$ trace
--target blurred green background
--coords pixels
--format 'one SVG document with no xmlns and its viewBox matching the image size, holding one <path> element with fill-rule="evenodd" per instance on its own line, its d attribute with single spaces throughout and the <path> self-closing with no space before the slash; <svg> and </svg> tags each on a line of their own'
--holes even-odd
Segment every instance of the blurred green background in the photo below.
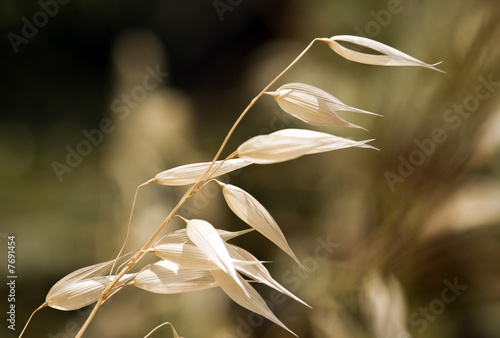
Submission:
<svg viewBox="0 0 500 338">
<path fill-rule="evenodd" d="M 251 166 L 224 179 L 245 189 L 262 202 L 274 216 L 300 260 L 309 265 L 309 273 L 299 273 L 292 260 L 259 234 L 249 234 L 234 241 L 263 260 L 275 262 L 267 266 L 276 280 L 312 306 L 311 310 L 291 300 L 271 306 L 278 317 L 300 337 L 434 337 L 487 338 L 500 336 L 500 98 L 498 91 L 500 83 L 500 4 L 495 0 L 442 1 L 235 1 L 21 1 L 4 0 L 0 5 L 2 45 L 1 61 L 2 97 L 0 128 L 0 259 L 6 277 L 7 252 L 5 235 L 16 235 L 16 330 L 17 336 L 32 310 L 42 304 L 51 285 L 75 269 L 114 258 L 124 238 L 135 187 L 165 169 L 187 163 L 210 160 L 234 121 L 250 100 L 315 38 L 344 34 L 365 35 L 430 63 L 441 61 L 445 74 L 414 67 L 375 67 L 346 61 L 319 43 L 278 83 L 303 82 L 322 88 L 352 106 L 382 114 L 383 118 L 342 113 L 347 120 L 369 129 L 315 128 L 283 115 L 270 96 L 259 100 L 229 143 L 225 155 L 251 136 L 286 128 L 308 128 L 358 140 L 369 139 L 380 151 L 351 149 L 305 157 L 289 162 L 266 166 Z M 157 295 L 129 288 L 117 295 L 100 311 L 87 332 L 87 337 L 142 337 L 163 321 L 171 321 L 183 337 L 292 337 L 289 333 L 231 302 L 219 289 L 180 295 Z M 140 191 L 127 250 L 139 249 L 185 191 L 182 187 L 147 186 Z M 221 229 L 233 230 L 245 228 L 231 213 L 214 187 L 209 186 L 182 209 L 183 217 L 206 219 Z M 45 309 L 35 315 L 25 337 L 72 337 L 90 309 L 68 312 Z M 2 278 L 2 314 L 8 310 L 6 278 Z M 4 317 L 1 337 L 12 335 Z M 270 289 L 256 286 L 265 299 L 270 299 Z M 171 337 L 167 327 L 153 337 Z"/>
</svg>

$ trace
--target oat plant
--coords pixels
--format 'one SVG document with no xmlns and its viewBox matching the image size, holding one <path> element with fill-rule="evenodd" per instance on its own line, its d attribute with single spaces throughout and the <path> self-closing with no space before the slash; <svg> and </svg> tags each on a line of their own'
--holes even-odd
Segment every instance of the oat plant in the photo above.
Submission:
<svg viewBox="0 0 500 338">
<path fill-rule="evenodd" d="M 279 107 L 289 114 L 311 125 L 318 126 L 342 126 L 354 128 L 363 128 L 349 122 L 337 114 L 340 110 L 366 114 L 380 115 L 349 106 L 330 94 L 311 85 L 300 83 L 288 83 L 274 90 L 269 90 L 310 48 L 315 43 L 326 43 L 334 52 L 351 61 L 368 64 L 390 66 L 419 66 L 440 71 L 433 65 L 425 63 L 386 45 L 367 38 L 342 35 L 329 38 L 316 38 L 278 75 L 255 96 L 237 119 L 223 141 L 212 161 L 183 165 L 164 171 L 137 187 L 133 205 L 139 188 L 149 184 L 156 184 L 168 186 L 190 186 L 174 208 L 142 247 L 122 256 L 125 241 L 116 259 L 82 268 L 69 274 L 56 283 L 49 291 L 43 304 L 34 311 L 20 336 L 24 333 L 33 314 L 40 309 L 48 306 L 59 310 L 70 311 L 95 303 L 93 309 L 75 337 L 81 337 L 102 305 L 124 287 L 134 287 L 154 293 L 163 294 L 183 293 L 219 287 L 236 303 L 268 319 L 294 335 L 272 312 L 250 282 L 262 283 L 286 295 L 303 304 L 309 306 L 273 279 L 263 262 L 244 249 L 229 243 L 232 238 L 243 235 L 249 231 L 256 230 L 282 250 L 304 269 L 275 220 L 260 202 L 242 188 L 218 181 L 217 177 L 253 164 L 271 164 L 290 160 L 306 155 L 353 147 L 377 149 L 367 143 L 373 140 L 356 141 L 308 129 L 283 129 L 267 135 L 260 135 L 249 139 L 224 158 L 220 159 L 230 137 L 255 102 L 265 95 L 273 97 Z M 182 205 L 196 194 L 207 184 L 215 184 L 219 186 L 230 210 L 250 227 L 246 230 L 233 232 L 216 228 L 208 220 L 183 218 L 179 211 Z M 183 229 L 167 232 L 167 227 L 174 217 L 182 219 L 187 226 Z M 138 264 L 145 255 L 158 257 L 156 261 L 141 268 Z M 179 337 L 172 324 L 165 322 L 150 332 L 164 325 L 170 325 L 175 337 Z M 132 216 L 132 211 L 127 232 L 128 239 Z"/>
</svg>

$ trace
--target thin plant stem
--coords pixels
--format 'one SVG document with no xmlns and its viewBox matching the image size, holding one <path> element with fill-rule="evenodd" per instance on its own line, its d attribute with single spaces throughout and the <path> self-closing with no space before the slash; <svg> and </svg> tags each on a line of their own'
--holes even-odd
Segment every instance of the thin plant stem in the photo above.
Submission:
<svg viewBox="0 0 500 338">
<path fill-rule="evenodd" d="M 113 280 L 108 283 L 87 319 L 80 329 L 75 338 L 81 338 L 90 323 L 100 307 L 107 298 L 108 295 L 116 284 L 127 272 L 131 270 L 140 259 L 147 253 L 146 251 L 155 240 L 158 235 L 163 231 L 173 218 L 182 205 L 202 187 L 207 176 L 215 163 L 221 154 L 233 132 L 250 109 L 265 92 L 293 66 L 297 63 L 316 41 L 325 41 L 325 39 L 315 38 L 309 44 L 290 64 L 267 85 L 261 91 L 258 95 L 253 98 L 232 126 L 222 143 L 208 168 L 202 176 L 184 195 L 178 203 L 172 210 L 150 238 L 136 254 L 129 260 L 127 264 Z M 154 180 L 150 180 L 142 185 L 148 184 Z M 231 154 L 228 158 L 235 155 Z"/>
<path fill-rule="evenodd" d="M 137 187 L 135 192 L 131 208 L 131 210 L 128 223 L 126 235 L 124 241 L 114 262 L 111 268 L 109 276 L 111 276 L 115 267 L 116 263 L 117 262 L 125 247 L 129 237 L 131 226 L 136 201 L 139 189 L 144 186 L 150 183 L 149 181 L 142 184 Z"/>
<path fill-rule="evenodd" d="M 33 311 L 24 327 L 19 336 L 19 338 L 21 338 L 27 328 L 27 327 L 35 313 L 42 309 L 43 308 L 48 306 L 47 302 L 45 302 L 35 310 Z"/>
<path fill-rule="evenodd" d="M 174 327 L 170 322 L 165 322 L 157 326 L 152 330 L 145 336 L 143 337 L 145 338 L 149 337 L 152 334 L 157 330 L 162 327 L 166 325 L 170 325 L 173 333 L 174 333 L 174 338 L 179 337 L 179 336 Z"/>
<path fill-rule="evenodd" d="M 252 100 L 245 109 L 240 115 L 229 131 L 220 147 L 213 160 L 212 165 L 219 157 L 226 145 L 229 139 L 238 125 L 246 114 L 250 109 L 263 94 L 280 78 L 294 65 L 299 61 L 301 57 L 305 54 L 316 41 L 325 41 L 325 39 L 315 38 L 310 43 L 283 71 L 279 74 L 256 96 Z"/>
</svg>

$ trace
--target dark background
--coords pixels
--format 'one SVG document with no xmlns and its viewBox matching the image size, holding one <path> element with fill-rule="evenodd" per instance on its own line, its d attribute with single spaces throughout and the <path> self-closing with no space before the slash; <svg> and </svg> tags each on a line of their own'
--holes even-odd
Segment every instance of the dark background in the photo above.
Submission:
<svg viewBox="0 0 500 338">
<path fill-rule="evenodd" d="M 313 307 L 312 311 L 290 300 L 273 309 L 278 318 L 301 337 L 405 337 L 406 331 L 414 337 L 499 337 L 500 304 L 500 227 L 499 95 L 495 90 L 466 115 L 446 112 L 474 97 L 481 78 L 499 80 L 500 7 L 496 1 L 400 1 L 398 13 L 387 14 L 396 1 L 233 1 L 219 1 L 231 8 L 219 15 L 212 1 L 71 1 L 60 5 L 34 35 L 14 48 L 11 34 L 22 36 L 26 20 L 32 23 L 48 2 L 4 1 L 0 5 L 1 44 L 0 197 L 1 265 L 7 266 L 6 234 L 16 235 L 16 334 L 20 332 L 31 311 L 43 303 L 50 287 L 65 275 L 78 268 L 114 258 L 123 240 L 135 188 L 161 171 L 181 164 L 210 160 L 238 115 L 253 97 L 303 50 L 313 38 L 362 33 L 429 63 L 441 61 L 446 75 L 415 67 L 379 67 L 355 64 L 341 58 L 324 45 L 317 45 L 278 83 L 303 82 L 323 88 L 351 106 L 383 114 L 383 118 L 343 113 L 344 118 L 368 129 L 316 128 L 283 116 L 269 96 L 259 101 L 229 143 L 226 155 L 250 136 L 280 128 L 310 128 L 357 140 L 368 139 L 380 150 L 348 149 L 268 166 L 252 166 L 227 179 L 251 193 L 273 214 L 300 260 L 313 257 L 320 239 L 340 244 L 324 262 L 314 258 L 309 274 L 296 275 L 292 261 L 259 234 L 250 234 L 235 241 L 261 259 L 275 262 L 268 266 L 275 279 Z M 97 316 L 86 334 L 90 337 L 141 337 L 163 321 L 171 321 L 183 337 L 233 337 L 249 314 L 217 289 L 182 295 L 156 295 L 130 288 L 117 295 Z M 179 199 L 186 188 L 147 186 L 139 194 L 128 251 L 140 247 Z M 69 337 L 75 334 L 89 310 L 65 312 L 45 308 L 35 315 L 25 337 Z M 212 188 L 182 210 L 183 216 L 208 220 L 217 227 L 232 230 L 243 228 Z M 158 67 L 169 75 L 122 119 L 112 104 L 142 84 L 148 68 Z M 53 163 L 67 165 L 68 147 L 75 150 L 85 138 L 83 131 L 98 130 L 103 119 L 111 119 L 113 127 L 71 170 L 58 178 Z M 405 178 L 399 167 L 437 127 L 448 136 Z M 292 336 L 266 320 L 247 331 L 249 337 L 288 337 Z M 454 301 L 439 308 L 441 293 L 453 279 L 468 287 Z M 387 172 L 401 177 L 392 187 L 387 180 Z M 437 306 L 426 318 L 420 309 Z M 256 286 L 266 300 L 270 289 Z M 4 318 L 0 332 L 10 334 Z M 165 327 L 154 336 L 170 336 Z M 7 288 L 1 297 L 6 310 Z"/>
</svg>

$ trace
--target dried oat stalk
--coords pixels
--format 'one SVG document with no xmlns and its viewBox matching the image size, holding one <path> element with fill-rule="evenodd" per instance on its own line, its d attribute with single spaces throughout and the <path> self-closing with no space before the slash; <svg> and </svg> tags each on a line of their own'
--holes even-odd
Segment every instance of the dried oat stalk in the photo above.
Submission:
<svg viewBox="0 0 500 338">
<path fill-rule="evenodd" d="M 133 255 L 79 269 L 60 280 L 49 291 L 44 304 L 35 311 L 47 306 L 62 310 L 74 310 L 92 303 L 97 303 L 76 337 L 81 337 L 102 304 L 122 287 L 133 286 L 149 292 L 164 294 L 190 292 L 219 287 L 235 302 L 248 309 L 263 316 L 293 334 L 272 312 L 261 297 L 242 275 L 255 282 L 262 283 L 308 306 L 273 279 L 264 264 L 243 248 L 228 244 L 227 240 L 255 229 L 289 255 L 298 265 L 303 266 L 288 244 L 285 235 L 267 209 L 246 191 L 233 185 L 217 182 L 229 207 L 241 220 L 249 225 L 251 229 L 235 232 L 231 232 L 214 228 L 208 221 L 196 219 L 186 220 L 186 228 L 161 236 L 182 205 L 206 184 L 215 178 L 253 164 L 272 164 L 295 159 L 307 155 L 353 147 L 369 149 L 377 149 L 367 143 L 372 140 L 356 141 L 309 129 L 283 129 L 267 135 L 255 136 L 242 144 L 226 159 L 218 160 L 233 132 L 250 109 L 264 94 L 271 95 L 285 112 L 311 125 L 320 126 L 341 126 L 365 129 L 348 121 L 337 113 L 341 111 L 378 115 L 374 113 L 349 106 L 330 94 L 316 87 L 301 83 L 285 84 L 273 91 L 268 89 L 300 59 L 316 41 L 326 43 L 334 52 L 351 61 L 367 64 L 389 66 L 417 66 L 439 71 L 434 64 L 428 64 L 386 45 L 367 38 L 344 35 L 327 38 L 316 38 L 275 78 L 250 102 L 229 131 L 212 161 L 182 165 L 162 172 L 138 187 L 151 183 L 170 186 L 192 185 L 146 243 Z M 137 273 L 130 272 L 145 255 L 156 255 L 158 261 L 145 266 Z M 365 53 L 346 47 L 345 43 L 370 49 L 381 54 Z M 179 337 L 171 323 L 165 322 L 150 332 L 147 336 L 163 325 L 171 325 L 175 336 Z M 123 261 L 118 273 L 111 271 Z"/>
</svg>

